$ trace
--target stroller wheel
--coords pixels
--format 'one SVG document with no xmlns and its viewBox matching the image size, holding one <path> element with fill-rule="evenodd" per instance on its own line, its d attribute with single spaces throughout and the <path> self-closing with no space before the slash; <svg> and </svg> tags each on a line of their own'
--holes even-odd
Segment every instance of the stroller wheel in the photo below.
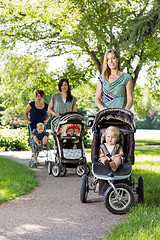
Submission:
<svg viewBox="0 0 160 240">
<path fill-rule="evenodd" d="M 138 179 L 138 202 L 143 202 L 144 200 L 144 181 L 143 177 L 140 176 Z"/>
<path fill-rule="evenodd" d="M 88 176 L 87 175 L 83 175 L 82 177 L 81 186 L 80 195 L 80 199 L 82 203 L 86 203 L 88 195 L 89 189 L 88 180 Z"/>
<path fill-rule="evenodd" d="M 117 183 L 119 184 L 115 184 L 116 189 L 116 193 L 114 190 L 111 186 L 107 189 L 104 196 L 104 200 L 106 208 L 111 212 L 115 214 L 124 214 L 129 211 L 130 207 L 135 203 L 135 197 L 132 188 L 131 189 L 128 185 L 121 183 Z"/>
<path fill-rule="evenodd" d="M 86 172 L 86 166 L 84 165 L 78 165 L 76 169 L 76 172 L 79 177 L 82 177 Z"/>
<path fill-rule="evenodd" d="M 90 172 L 90 167 L 87 163 L 86 168 L 86 175 L 89 176 Z"/>
<path fill-rule="evenodd" d="M 59 177 L 60 173 L 60 166 L 58 164 L 54 164 L 56 165 L 53 165 L 52 169 L 52 173 L 54 177 Z"/>
<path fill-rule="evenodd" d="M 61 165 L 60 172 L 60 176 L 62 177 L 66 175 L 67 170 L 66 165 Z"/>
<path fill-rule="evenodd" d="M 48 169 L 47 167 L 48 171 L 48 174 L 52 174 L 52 161 L 49 161 L 48 164 Z"/>
<path fill-rule="evenodd" d="M 32 160 L 29 162 L 29 166 L 32 168 L 36 168 L 37 166 L 37 164 L 33 161 Z"/>
</svg>

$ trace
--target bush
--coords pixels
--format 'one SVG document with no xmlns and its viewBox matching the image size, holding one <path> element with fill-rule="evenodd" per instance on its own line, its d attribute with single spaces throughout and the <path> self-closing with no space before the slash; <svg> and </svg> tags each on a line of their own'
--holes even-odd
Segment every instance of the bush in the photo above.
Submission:
<svg viewBox="0 0 160 240">
<path fill-rule="evenodd" d="M 0 151 L 22 151 L 29 150 L 30 148 L 28 142 L 28 130 L 27 128 L 11 129 L 7 128 L 3 128 L 1 129 L 0 130 Z M 90 148 L 92 140 L 91 139 L 91 129 L 87 128 L 85 131 L 83 138 L 85 148 Z M 49 146 L 52 150 L 54 146 L 54 139 L 50 132 L 50 130 L 46 130 L 49 132 Z"/>
<path fill-rule="evenodd" d="M 28 137 L 27 135 L 28 131 L 26 128 L 13 130 L 6 128 L 0 130 L 0 151 L 20 151 L 29 150 Z"/>
</svg>

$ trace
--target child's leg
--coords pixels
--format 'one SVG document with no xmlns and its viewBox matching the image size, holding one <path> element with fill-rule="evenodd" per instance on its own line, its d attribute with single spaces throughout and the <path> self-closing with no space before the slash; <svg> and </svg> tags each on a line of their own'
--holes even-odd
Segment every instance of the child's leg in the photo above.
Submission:
<svg viewBox="0 0 160 240">
<path fill-rule="evenodd" d="M 45 135 L 42 139 L 42 144 L 45 145 L 46 145 L 48 141 L 48 137 L 46 136 Z"/>
<path fill-rule="evenodd" d="M 38 138 L 35 136 L 33 136 L 34 141 L 38 146 L 40 144 Z"/>
<path fill-rule="evenodd" d="M 121 157 L 117 157 L 113 160 L 115 161 L 110 162 L 110 164 L 112 171 L 114 171 L 115 172 L 120 165 L 121 165 L 122 161 Z"/>
<path fill-rule="evenodd" d="M 107 167 L 110 168 L 110 161 L 106 158 L 108 157 L 102 156 L 104 157 L 100 157 L 99 160 L 101 162 Z"/>
</svg>

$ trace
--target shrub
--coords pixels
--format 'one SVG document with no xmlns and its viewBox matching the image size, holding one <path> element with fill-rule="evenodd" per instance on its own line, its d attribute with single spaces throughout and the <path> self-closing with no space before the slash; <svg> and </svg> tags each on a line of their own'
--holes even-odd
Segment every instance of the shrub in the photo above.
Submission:
<svg viewBox="0 0 160 240">
<path fill-rule="evenodd" d="M 28 138 L 27 134 L 28 130 L 26 128 L 13 130 L 6 128 L 0 130 L 0 151 L 14 151 L 29 150 Z"/>
</svg>

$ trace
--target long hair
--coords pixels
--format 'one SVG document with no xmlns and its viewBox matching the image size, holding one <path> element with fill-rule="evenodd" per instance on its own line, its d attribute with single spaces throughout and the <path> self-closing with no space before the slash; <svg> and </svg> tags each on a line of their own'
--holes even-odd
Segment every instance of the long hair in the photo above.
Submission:
<svg viewBox="0 0 160 240">
<path fill-rule="evenodd" d="M 102 71 L 102 79 L 109 79 L 109 77 L 111 73 L 111 71 L 109 67 L 108 66 L 107 60 L 109 52 L 110 53 L 114 53 L 116 57 L 118 60 L 118 70 L 121 71 L 120 62 L 120 57 L 116 50 L 109 49 L 108 52 L 107 50 L 104 56 Z"/>
<path fill-rule="evenodd" d="M 70 101 L 73 99 L 73 95 L 72 97 L 71 92 L 69 82 L 67 78 L 63 78 L 61 79 L 60 79 L 58 83 L 58 87 L 60 92 L 62 91 L 61 88 L 63 84 L 63 82 L 66 82 L 68 86 L 67 95 L 66 101 L 72 102 Z"/>
</svg>

